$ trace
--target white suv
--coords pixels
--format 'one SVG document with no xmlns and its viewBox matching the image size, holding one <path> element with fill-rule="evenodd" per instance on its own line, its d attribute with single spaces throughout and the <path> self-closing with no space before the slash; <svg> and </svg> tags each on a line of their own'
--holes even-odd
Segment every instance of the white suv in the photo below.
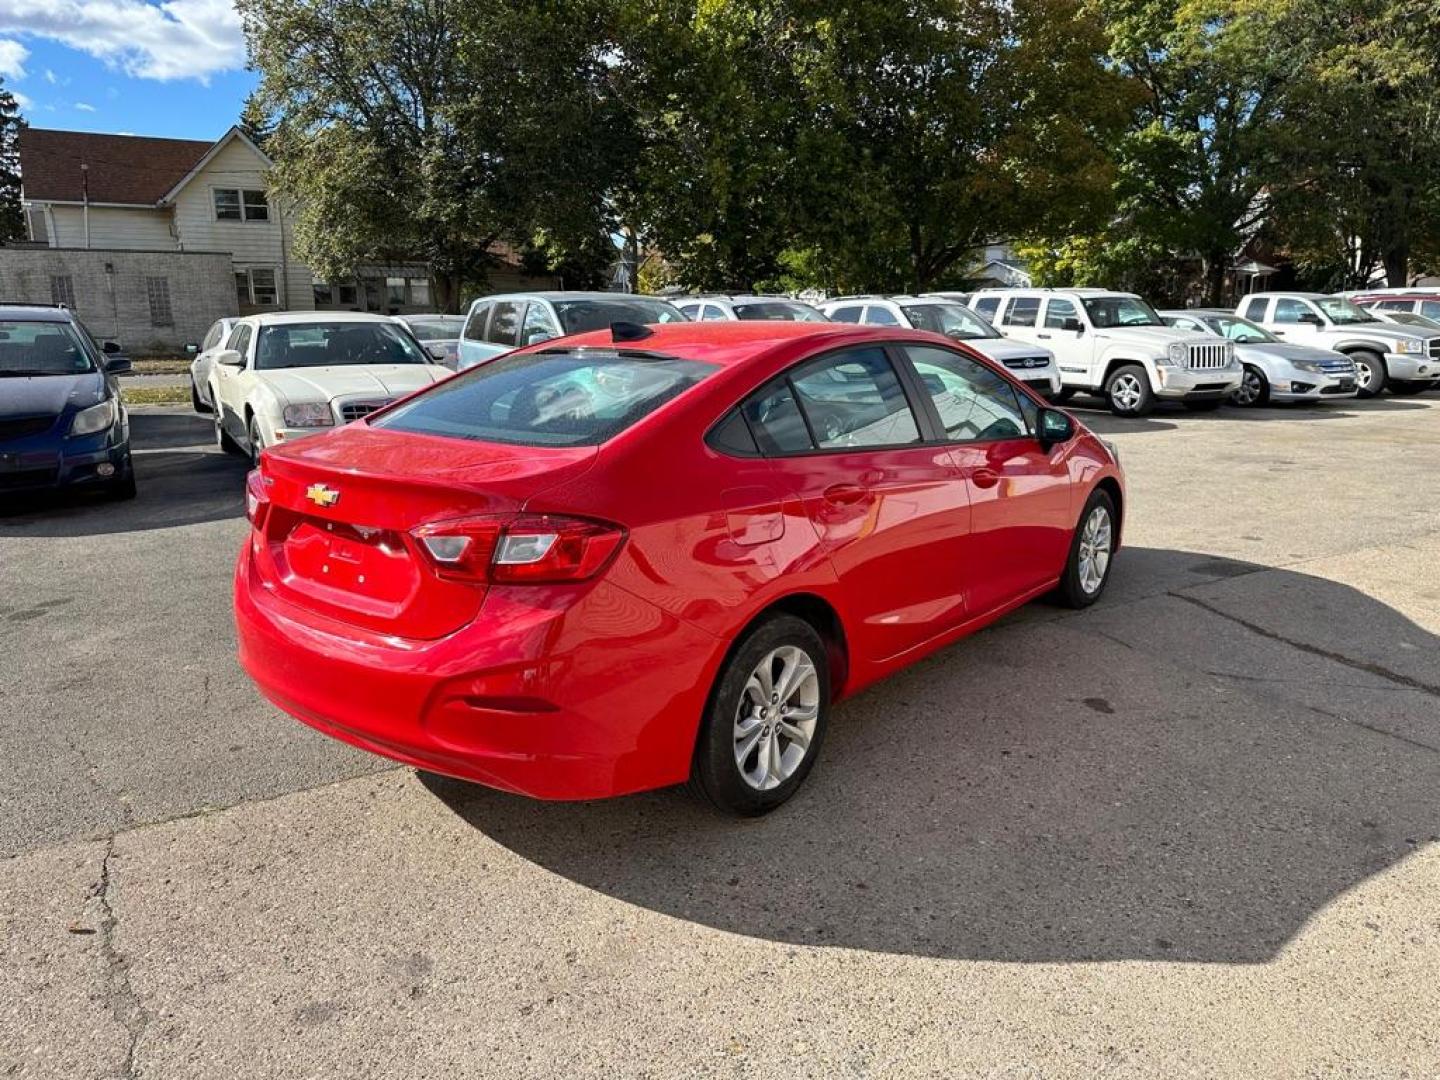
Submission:
<svg viewBox="0 0 1440 1080">
<path fill-rule="evenodd" d="M 993 321 L 1007 337 L 1048 347 L 1057 357 L 1064 396 L 1079 391 L 1104 396 L 1115 415 L 1137 417 L 1151 412 L 1157 400 L 1177 400 L 1196 412 L 1216 409 L 1240 384 L 1243 371 L 1230 342 L 1218 336 L 1168 327 L 1150 305 L 1135 294 L 1098 289 L 1000 289 L 977 292 L 971 303 L 977 312 Z"/>
<path fill-rule="evenodd" d="M 821 309 L 832 321 L 907 327 L 934 332 L 965 343 L 990 359 L 1002 364 L 1018 379 L 1047 397 L 1058 395 L 1061 390 L 1061 380 L 1054 354 L 1044 347 L 1006 340 L 996 329 L 970 309 L 954 301 L 937 296 L 888 296 L 869 295 L 837 298 L 824 304 Z"/>
<path fill-rule="evenodd" d="M 1386 323 L 1344 297 L 1304 292 L 1261 292 L 1244 297 L 1236 313 L 1259 324 L 1287 342 L 1332 349 L 1348 355 L 1356 364 L 1360 398 L 1374 397 L 1387 387 L 1395 394 L 1419 393 L 1440 383 L 1440 337 L 1433 332 Z"/>
<path fill-rule="evenodd" d="M 772 321 L 823 322 L 827 321 L 820 311 L 805 302 L 782 296 L 750 295 L 708 295 L 670 297 L 670 302 L 692 321 Z"/>
</svg>

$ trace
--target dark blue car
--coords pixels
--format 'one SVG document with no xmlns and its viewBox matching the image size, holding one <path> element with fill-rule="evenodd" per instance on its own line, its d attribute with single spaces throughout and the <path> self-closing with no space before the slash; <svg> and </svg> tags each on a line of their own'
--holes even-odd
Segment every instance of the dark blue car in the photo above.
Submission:
<svg viewBox="0 0 1440 1080">
<path fill-rule="evenodd" d="M 101 349 L 69 310 L 59 307 L 0 304 L 0 509 L 18 493 L 51 489 L 99 489 L 120 500 L 135 497 L 135 482 L 130 449 L 128 417 L 113 375 L 130 367 L 129 360 Z"/>
</svg>

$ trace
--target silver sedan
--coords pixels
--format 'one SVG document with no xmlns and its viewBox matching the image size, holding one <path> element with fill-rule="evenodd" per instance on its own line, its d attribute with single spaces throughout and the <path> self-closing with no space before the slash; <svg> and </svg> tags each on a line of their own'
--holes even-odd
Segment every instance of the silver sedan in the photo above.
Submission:
<svg viewBox="0 0 1440 1080">
<path fill-rule="evenodd" d="M 1241 406 L 1258 406 L 1273 402 L 1315 401 L 1356 397 L 1358 390 L 1357 371 L 1350 358 L 1336 351 L 1284 342 L 1259 325 L 1228 311 L 1209 309 L 1186 309 L 1159 312 L 1166 324 L 1182 329 L 1196 330 L 1226 338 L 1234 343 L 1236 358 L 1241 361 L 1244 371 L 1240 385 L 1230 396 L 1231 403 Z"/>
</svg>

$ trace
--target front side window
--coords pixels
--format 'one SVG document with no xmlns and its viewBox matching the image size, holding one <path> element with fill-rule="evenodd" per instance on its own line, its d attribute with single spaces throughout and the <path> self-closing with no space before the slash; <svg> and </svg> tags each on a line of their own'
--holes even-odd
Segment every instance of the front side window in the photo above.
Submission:
<svg viewBox="0 0 1440 1080">
<path fill-rule="evenodd" d="M 411 336 L 400 326 L 387 322 L 336 322 L 316 321 L 265 326 L 260 329 L 256 347 L 255 370 L 272 370 L 304 367 L 409 364 L 428 364 L 429 358 Z"/>
<path fill-rule="evenodd" d="M 1032 430 L 1015 389 L 998 374 L 979 362 L 944 349 L 925 346 L 906 346 L 906 352 L 925 391 L 934 405 L 947 438 L 959 442 L 990 441 L 1025 437 Z"/>
<path fill-rule="evenodd" d="M 96 366 L 75 328 L 63 322 L 17 321 L 0 321 L 0 377 L 32 377 L 81 374 L 96 371 Z M 4 399 L 4 391 L 0 389 L 0 400 Z"/>
<path fill-rule="evenodd" d="M 1004 325 L 1031 327 L 1036 325 L 1040 304 L 1039 298 L 1029 297 L 1017 297 L 1012 300 L 1007 309 L 1003 321 Z"/>
<path fill-rule="evenodd" d="M 1133 326 L 1163 326 L 1163 322 L 1151 306 L 1137 297 L 1123 296 L 1110 296 L 1082 300 L 1083 304 L 1093 325 L 1098 329 Z"/>
<path fill-rule="evenodd" d="M 536 353 L 512 354 L 467 371 L 373 421 L 374 426 L 403 431 L 528 446 L 559 447 L 598 445 L 615 436 L 713 373 L 715 365 L 679 359 L 602 350 L 557 348 Z"/>
<path fill-rule="evenodd" d="M 532 301 L 527 308 L 521 331 L 521 345 L 529 345 L 560 336 L 559 330 L 544 304 Z"/>
<path fill-rule="evenodd" d="M 239 353 L 243 359 L 246 355 L 252 333 L 251 325 L 247 324 L 239 324 L 232 332 L 226 346 L 227 350 Z"/>
<path fill-rule="evenodd" d="M 1000 298 L 993 296 L 978 298 L 972 305 L 974 311 L 988 321 L 993 323 L 1000 304 Z"/>
<path fill-rule="evenodd" d="M 1280 298 L 1276 300 L 1272 319 L 1275 323 L 1289 325 L 1298 324 L 1303 321 L 1303 316 L 1310 315 L 1313 319 L 1316 315 L 1309 306 L 1301 300 L 1290 298 Z"/>
<path fill-rule="evenodd" d="M 490 343 L 513 347 L 518 343 L 519 328 L 524 306 L 523 302 L 504 301 L 495 303 L 486 338 Z"/>
<path fill-rule="evenodd" d="M 1044 324 L 1046 328 L 1055 329 L 1065 329 L 1066 320 L 1079 320 L 1079 313 L 1073 301 L 1063 298 L 1053 297 L 1048 300 L 1045 311 Z"/>
<path fill-rule="evenodd" d="M 701 310 L 700 321 L 725 321 L 725 315 L 722 309 L 716 305 L 710 304 L 705 304 Z"/>
<path fill-rule="evenodd" d="M 986 322 L 967 308 L 957 303 L 910 304 L 905 309 L 912 326 L 917 329 L 935 332 L 957 340 L 967 340 L 997 338 L 1001 335 Z"/>
<path fill-rule="evenodd" d="M 815 440 L 821 449 L 864 448 L 907 445 L 920 441 L 918 425 L 897 376 L 882 348 L 875 347 L 843 351 L 808 363 L 795 370 L 789 380 Z"/>
<path fill-rule="evenodd" d="M 1241 316 L 1253 320 L 1259 320 L 1264 318 L 1267 298 L 1261 297 L 1248 297 L 1241 308 Z"/>
</svg>

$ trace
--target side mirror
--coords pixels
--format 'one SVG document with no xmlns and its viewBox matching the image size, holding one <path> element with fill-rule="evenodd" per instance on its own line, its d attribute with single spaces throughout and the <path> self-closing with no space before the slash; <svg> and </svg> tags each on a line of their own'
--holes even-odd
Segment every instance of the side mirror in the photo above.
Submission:
<svg viewBox="0 0 1440 1080">
<path fill-rule="evenodd" d="M 555 335 L 543 330 L 535 330 L 527 334 L 523 343 L 525 346 L 529 346 L 541 343 L 552 339 Z"/>
<path fill-rule="evenodd" d="M 225 366 L 234 367 L 242 367 L 244 363 L 244 358 L 238 351 L 226 349 L 216 355 L 215 362 Z"/>
<path fill-rule="evenodd" d="M 102 351 L 107 354 L 116 354 L 122 351 L 121 346 L 116 342 L 112 340 L 105 340 L 102 345 Z"/>
<path fill-rule="evenodd" d="M 1077 317 L 1071 316 L 1064 319 L 1061 329 L 1067 331 L 1079 333 L 1084 333 L 1085 328 L 1083 323 Z"/>
<path fill-rule="evenodd" d="M 1325 324 L 1319 315 L 1307 312 L 1300 315 L 1297 320 L 1299 323 L 1319 327 Z"/>
<path fill-rule="evenodd" d="M 189 342 L 184 345 L 184 349 L 185 353 L 192 356 L 197 355 L 200 351 L 199 343 Z"/>
<path fill-rule="evenodd" d="M 1046 448 L 1069 441 L 1075 434 L 1075 424 L 1071 417 L 1063 411 L 1050 408 L 1041 408 L 1037 425 L 1037 437 L 1042 446 Z"/>
<path fill-rule="evenodd" d="M 110 374 L 120 374 L 132 372 L 132 362 L 127 356 L 111 354 L 105 358 L 104 367 L 106 372 Z"/>
</svg>

